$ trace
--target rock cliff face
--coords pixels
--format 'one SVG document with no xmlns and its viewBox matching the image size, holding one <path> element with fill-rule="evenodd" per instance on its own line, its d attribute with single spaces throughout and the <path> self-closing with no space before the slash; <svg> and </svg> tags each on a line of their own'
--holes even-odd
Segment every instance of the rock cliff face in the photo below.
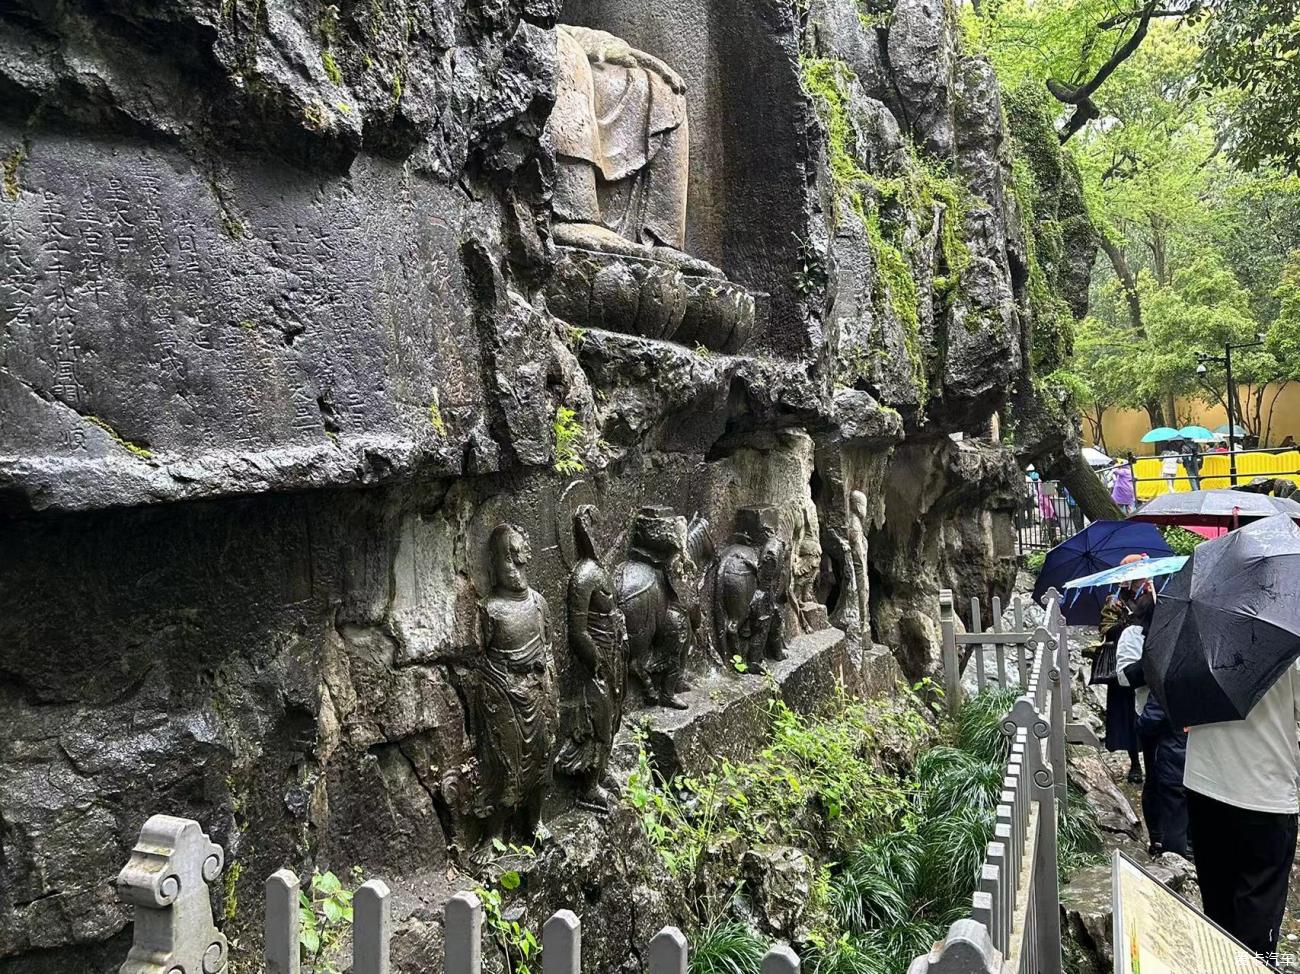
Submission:
<svg viewBox="0 0 1300 974">
<path fill-rule="evenodd" d="M 129 917 L 110 887 L 144 818 L 157 811 L 199 818 L 235 863 L 220 905 L 237 974 L 255 965 L 261 880 L 278 866 L 364 867 L 399 890 L 403 958 L 437 951 L 436 907 L 451 889 L 471 884 L 462 775 L 473 749 L 463 681 L 482 642 L 477 605 L 490 591 L 487 540 L 498 522 L 516 522 L 532 542 L 531 584 L 550 604 L 561 699 L 571 702 L 575 680 L 564 611 L 577 506 L 598 506 L 597 544 L 610 567 L 625 559 L 633 515 L 649 503 L 707 517 L 721 547 L 746 509 L 769 509 L 793 555 L 816 566 L 820 617 L 807 602 L 782 609 L 792 638 L 836 624 L 848 631 L 833 664 L 848 679 L 872 641 L 887 644 L 912 677 L 931 667 L 936 589 L 953 585 L 966 597 L 1006 586 L 1018 467 L 990 435 L 1011 391 L 1030 381 L 1035 330 L 1034 269 L 998 87 L 987 64 L 962 52 L 951 9 L 937 0 L 650 0 L 380 0 L 329 4 L 306 0 L 19 0 L 0 9 L 0 244 L 0 973 L 114 972 L 124 956 Z M 674 67 L 685 82 L 691 134 L 686 250 L 722 270 L 727 286 L 668 281 L 685 310 L 676 342 L 646 332 L 649 279 L 633 267 L 613 290 L 590 284 L 601 325 L 564 319 L 556 296 L 555 154 L 544 129 L 557 89 L 556 22 L 607 30 Z M 545 872 L 528 891 L 538 911 L 584 899 L 620 933 L 587 937 L 603 967 L 638 969 L 638 947 L 673 910 L 632 815 L 575 811 L 572 794 L 556 784 L 543 815 L 553 834 Z M 700 559 L 704 622 L 689 665 L 702 697 L 743 680 L 715 656 L 710 562 Z M 705 341 L 733 291 L 754 307 L 747 343 Z M 1086 289 L 1086 276 L 1059 274 L 1050 285 Z"/>
</svg>

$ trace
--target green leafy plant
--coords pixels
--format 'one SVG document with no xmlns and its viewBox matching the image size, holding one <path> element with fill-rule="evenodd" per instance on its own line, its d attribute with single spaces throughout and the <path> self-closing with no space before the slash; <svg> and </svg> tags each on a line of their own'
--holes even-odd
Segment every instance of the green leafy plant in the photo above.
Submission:
<svg viewBox="0 0 1300 974">
<path fill-rule="evenodd" d="M 1018 690 L 1010 688 L 985 689 L 963 703 L 955 718 L 956 745 L 981 761 L 999 765 L 1004 763 L 1009 752 L 1009 740 L 1003 732 L 1001 725 L 1002 719 L 1011 708 L 1019 694 Z"/>
<path fill-rule="evenodd" d="M 1200 535 L 1177 526 L 1171 526 L 1161 529 L 1166 541 L 1174 555 L 1191 555 L 1197 546 L 1207 539 Z"/>
<path fill-rule="evenodd" d="M 759 974 L 768 946 L 765 940 L 743 922 L 724 919 L 706 925 L 692 945 L 689 963 L 689 974 Z"/>
<path fill-rule="evenodd" d="M 489 936 L 500 950 L 505 974 L 532 974 L 541 960 L 541 947 L 534 933 L 516 919 L 507 918 L 504 914 L 502 890 L 491 887 L 484 887 L 475 891 L 483 906 L 484 924 Z M 502 874 L 498 881 L 507 890 L 517 889 L 522 879 L 518 872 L 508 871 Z"/>
<path fill-rule="evenodd" d="M 1036 576 L 1042 569 L 1046 559 L 1046 552 L 1034 551 L 1024 556 L 1024 566 L 1027 571 Z"/>
<path fill-rule="evenodd" d="M 536 858 L 536 850 L 531 846 L 505 842 L 500 839 L 493 839 L 492 847 L 495 854 L 492 865 L 496 873 L 495 879 L 480 886 L 475 892 L 483 905 L 484 925 L 490 939 L 498 947 L 499 955 L 485 960 L 485 966 L 498 974 L 533 974 L 540 960 L 541 946 L 532 930 L 517 918 L 507 915 L 506 902 L 508 895 L 520 889 L 523 884 L 522 866 Z"/>
<path fill-rule="evenodd" d="M 586 469 L 578 451 L 585 431 L 582 425 L 576 419 L 575 410 L 565 406 L 558 406 L 553 424 L 555 436 L 555 455 L 554 470 L 567 474 L 582 473 Z"/>
<path fill-rule="evenodd" d="M 353 892 L 345 887 L 333 871 L 317 872 L 313 874 L 308 890 L 299 891 L 299 941 L 304 960 L 319 974 L 340 974 L 335 959 L 339 949 L 350 932 L 353 916 Z M 361 882 L 361 870 L 354 867 L 353 878 L 358 886 Z"/>
</svg>

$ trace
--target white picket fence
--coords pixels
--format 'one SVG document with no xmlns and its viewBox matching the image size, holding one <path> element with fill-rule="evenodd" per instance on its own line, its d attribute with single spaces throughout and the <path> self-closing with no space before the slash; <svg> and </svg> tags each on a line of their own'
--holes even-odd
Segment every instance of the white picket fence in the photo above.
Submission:
<svg viewBox="0 0 1300 974">
<path fill-rule="evenodd" d="M 972 634 L 956 634 L 951 591 L 940 593 L 940 609 L 945 687 L 954 711 L 961 701 L 958 645 L 974 645 L 979 687 L 987 686 L 983 663 L 983 646 L 993 644 L 996 650 L 997 685 L 1018 685 L 1022 692 L 1002 722 L 1011 743 L 995 817 L 994 837 L 988 844 L 969 918 L 954 922 L 943 941 L 911 964 L 908 974 L 1062 974 L 1057 827 L 1059 807 L 1067 800 L 1066 742 L 1100 745 L 1090 729 L 1070 722 L 1072 712 L 1067 628 L 1059 608 L 1059 594 L 1053 590 L 1045 596 L 1046 624 L 1029 632 L 1023 625 L 1023 605 L 1013 602 L 1016 631 L 1001 632 L 1001 605 L 994 599 L 994 631 L 981 633 L 979 603 L 972 604 Z M 1006 655 L 1012 655 L 1013 668 L 1008 670 Z"/>
<path fill-rule="evenodd" d="M 145 823 L 130 860 L 116 881 L 120 899 L 135 906 L 134 941 L 120 974 L 222 974 L 227 968 L 228 941 L 213 923 L 209 885 L 220 879 L 225 855 L 195 821 L 156 814 Z M 281 868 L 265 883 L 264 958 L 266 974 L 301 974 L 299 879 L 291 870 Z M 353 898 L 351 974 L 395 974 L 389 955 L 393 929 L 391 889 L 381 880 L 371 880 L 358 887 Z M 482 974 L 483 906 L 474 892 L 461 892 L 451 897 L 444 909 L 444 974 Z M 544 924 L 542 934 L 542 974 L 581 974 L 581 920 L 571 910 L 559 910 Z M 665 926 L 650 941 L 646 955 L 649 974 L 687 974 L 690 945 L 680 929 Z M 799 974 L 800 961 L 788 945 L 778 945 L 769 950 L 762 963 L 762 974 Z"/>
</svg>

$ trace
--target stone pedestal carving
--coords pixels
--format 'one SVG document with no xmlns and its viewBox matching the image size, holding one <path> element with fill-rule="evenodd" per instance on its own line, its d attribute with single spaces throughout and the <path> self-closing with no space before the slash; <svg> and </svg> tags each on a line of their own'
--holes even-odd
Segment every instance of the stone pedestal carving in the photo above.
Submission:
<svg viewBox="0 0 1300 974">
<path fill-rule="evenodd" d="M 745 507 L 737 512 L 737 526 L 732 542 L 721 551 L 716 583 L 714 616 L 719 652 L 724 660 L 742 659 L 747 673 L 763 673 L 765 661 L 785 659 L 786 639 L 783 611 L 788 601 L 789 548 L 779 533 L 779 512 L 775 507 Z"/>
<path fill-rule="evenodd" d="M 529 587 L 526 571 L 532 555 L 523 531 L 510 523 L 496 527 L 489 538 L 493 586 L 491 595 L 480 604 L 482 653 L 472 667 L 466 685 L 470 727 L 475 749 L 472 811 L 486 823 L 481 852 L 488 854 L 492 839 L 514 838 L 522 842 L 530 841 L 538 823 L 551 768 L 555 698 L 551 623 L 545 598 Z"/>
<path fill-rule="evenodd" d="M 145 823 L 130 859 L 115 881 L 120 900 L 135 906 L 133 945 L 119 974 L 171 974 L 179 970 L 191 974 L 223 974 L 227 965 L 227 940 L 214 926 L 208 884 L 218 880 L 225 859 L 221 847 L 211 842 L 195 821 L 155 814 Z"/>
<path fill-rule="evenodd" d="M 673 266 L 653 259 L 559 247 L 559 263 L 547 290 L 550 311 L 574 325 L 611 330 L 729 353 L 742 351 L 753 332 L 756 312 L 755 297 L 749 291 L 721 277 L 688 276 Z"/>
<path fill-rule="evenodd" d="M 580 782 L 579 803 L 600 810 L 608 809 L 608 796 L 602 784 L 615 736 L 621 723 L 626 691 L 627 667 L 626 653 L 627 639 L 624 616 L 617 603 L 612 578 L 599 558 L 594 535 L 595 507 L 583 504 L 573 516 L 577 559 L 570 576 L 567 601 L 569 645 L 574 657 L 575 670 L 580 674 L 580 689 L 571 714 L 567 738 L 557 759 L 557 769 Z"/>
</svg>

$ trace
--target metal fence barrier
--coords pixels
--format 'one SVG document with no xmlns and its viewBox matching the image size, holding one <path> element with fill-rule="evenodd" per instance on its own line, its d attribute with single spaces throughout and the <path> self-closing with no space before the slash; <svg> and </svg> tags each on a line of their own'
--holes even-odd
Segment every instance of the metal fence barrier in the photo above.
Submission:
<svg viewBox="0 0 1300 974">
<path fill-rule="evenodd" d="M 946 590 L 940 594 L 940 618 L 943 641 L 944 684 L 950 709 L 956 711 L 962 700 L 960 645 L 973 646 L 978 685 L 1018 686 L 1022 692 L 1003 721 L 1003 731 L 1011 740 L 995 817 L 994 836 L 987 847 L 969 917 L 953 923 L 944 940 L 911 964 L 908 974 L 1062 974 L 1057 837 L 1058 810 L 1067 799 L 1066 743 L 1100 744 L 1089 729 L 1070 722 L 1072 711 L 1067 631 L 1055 589 L 1045 595 L 1046 624 L 1029 631 L 1024 624 L 1024 605 L 1016 598 L 1012 603 L 1015 631 L 1001 630 L 1001 604 L 993 600 L 994 631 L 982 631 L 978 601 L 972 602 L 972 632 L 957 634 L 952 592 Z M 985 673 L 984 646 L 995 646 L 996 674 Z"/>
<path fill-rule="evenodd" d="M 1022 502 L 1017 508 L 1014 516 L 1017 538 L 1017 554 L 1023 555 L 1036 551 L 1047 551 L 1086 526 L 1086 518 L 1076 503 L 1072 503 L 1058 483 L 1051 481 L 1038 481 L 1026 480 Z"/>
</svg>

